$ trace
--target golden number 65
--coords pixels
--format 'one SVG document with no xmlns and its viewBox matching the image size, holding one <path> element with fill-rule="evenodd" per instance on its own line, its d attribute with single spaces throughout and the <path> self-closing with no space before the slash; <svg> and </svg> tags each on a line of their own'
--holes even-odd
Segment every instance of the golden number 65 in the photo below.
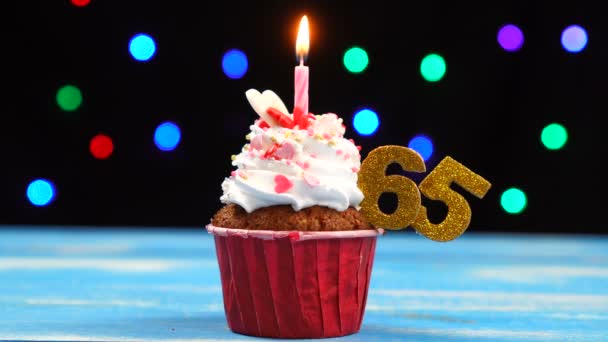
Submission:
<svg viewBox="0 0 608 342">
<path fill-rule="evenodd" d="M 365 197 L 361 204 L 361 211 L 372 224 L 378 227 L 389 229 L 403 229 L 411 224 L 416 231 L 430 239 L 437 241 L 447 241 L 455 239 L 463 233 L 469 225 L 471 217 L 471 209 L 465 198 L 449 187 L 453 182 L 479 198 L 483 197 L 491 187 L 490 183 L 450 157 L 445 157 L 420 183 L 417 188 L 413 181 L 405 176 L 393 175 L 386 176 L 386 168 L 393 163 L 398 163 L 405 171 L 424 172 L 425 168 L 423 160 L 417 152 L 406 147 L 393 145 L 379 147 L 370 152 L 363 162 L 359 174 L 359 180 L 358 184 Z M 443 202 L 448 207 L 448 213 L 444 220 L 438 224 L 434 224 L 429 221 L 427 215 L 427 209 L 421 205 L 420 193 L 429 199 Z M 397 194 L 399 203 L 395 212 L 389 215 L 382 212 L 378 205 L 378 199 L 383 192 L 391 192 Z"/>
</svg>

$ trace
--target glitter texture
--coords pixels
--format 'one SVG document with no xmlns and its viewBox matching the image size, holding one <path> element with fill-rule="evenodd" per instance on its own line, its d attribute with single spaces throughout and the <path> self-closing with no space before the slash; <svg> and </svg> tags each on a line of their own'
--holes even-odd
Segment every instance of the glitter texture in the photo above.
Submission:
<svg viewBox="0 0 608 342">
<path fill-rule="evenodd" d="M 361 212 L 371 224 L 379 228 L 384 228 L 394 230 L 407 228 L 416 218 L 421 204 L 420 192 L 414 182 L 405 176 L 395 175 L 386 175 L 387 167 L 393 163 L 399 164 L 405 171 L 414 172 L 425 172 L 426 168 L 422 157 L 414 150 L 403 146 L 391 145 L 384 145 L 376 148 L 370 152 L 362 163 L 358 176 L 358 185 L 364 195 L 364 199 L 361 203 Z M 379 209 L 378 202 L 381 194 L 386 192 L 395 193 L 398 198 L 398 207 L 392 214 L 386 214 Z"/>
<path fill-rule="evenodd" d="M 428 220 L 426 207 L 421 206 L 415 221 L 412 225 L 417 232 L 432 240 L 437 241 L 444 242 L 452 240 L 458 237 L 467 229 L 471 219 L 471 209 L 466 199 L 461 195 L 450 188 L 451 183 L 454 182 L 478 198 L 483 198 L 492 185 L 486 180 L 455 160 L 448 156 L 443 159 L 419 184 L 420 192 L 426 197 L 432 200 L 438 200 L 446 204 L 448 211 L 446 218 L 441 223 L 433 224 Z"/>
</svg>

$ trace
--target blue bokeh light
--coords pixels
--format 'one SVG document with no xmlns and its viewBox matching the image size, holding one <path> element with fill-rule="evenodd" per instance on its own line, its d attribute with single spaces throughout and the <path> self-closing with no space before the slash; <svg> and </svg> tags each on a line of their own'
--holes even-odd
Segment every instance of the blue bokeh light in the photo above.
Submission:
<svg viewBox="0 0 608 342">
<path fill-rule="evenodd" d="M 353 125 L 356 131 L 361 135 L 370 135 L 376 132 L 379 125 L 379 120 L 378 116 L 375 112 L 371 110 L 366 108 L 359 111 L 354 115 L 353 121 Z"/>
<path fill-rule="evenodd" d="M 433 153 L 433 144 L 430 138 L 426 136 L 422 135 L 418 135 L 411 139 L 409 143 L 408 142 L 408 147 L 418 152 L 426 162 L 432 155 Z"/>
<path fill-rule="evenodd" d="M 564 48 L 568 51 L 573 53 L 577 53 L 583 50 L 587 44 L 588 40 L 587 34 L 585 30 L 581 27 L 577 25 L 572 25 L 563 30 L 561 38 L 561 42 Z"/>
<path fill-rule="evenodd" d="M 129 51 L 133 58 L 139 61 L 147 61 L 151 59 L 154 55 L 156 51 L 156 46 L 155 42 L 149 35 L 143 34 L 137 34 L 130 40 L 129 47 Z"/>
<path fill-rule="evenodd" d="M 27 188 L 26 193 L 27 197 L 32 204 L 36 206 L 45 206 L 49 204 L 53 199 L 55 195 L 55 190 L 53 185 L 50 181 L 43 179 L 36 179 L 29 184 Z"/>
<path fill-rule="evenodd" d="M 171 122 L 164 122 L 157 127 L 155 131 L 154 137 L 154 141 L 156 145 L 160 150 L 165 151 L 171 151 L 175 149 L 179 143 L 181 138 L 181 133 L 179 127 L 175 124 Z"/>
<path fill-rule="evenodd" d="M 222 67 L 224 72 L 229 78 L 234 79 L 239 79 L 243 77 L 247 71 L 248 67 L 248 61 L 247 57 L 244 52 L 237 49 L 232 49 L 225 53 L 222 60 Z"/>
</svg>

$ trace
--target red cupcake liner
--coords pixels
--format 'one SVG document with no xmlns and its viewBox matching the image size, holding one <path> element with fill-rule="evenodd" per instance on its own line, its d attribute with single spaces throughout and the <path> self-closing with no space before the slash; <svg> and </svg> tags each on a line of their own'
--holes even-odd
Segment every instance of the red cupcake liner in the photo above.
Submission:
<svg viewBox="0 0 608 342">
<path fill-rule="evenodd" d="M 236 333 L 253 336 L 279 338 L 323 338 L 349 335 L 359 331 L 363 319 L 377 238 L 384 231 L 376 230 L 333 232 L 301 232 L 253 231 L 215 227 L 209 224 L 206 229 L 214 235 L 217 255 L 221 276 L 225 312 L 229 328 Z"/>
</svg>

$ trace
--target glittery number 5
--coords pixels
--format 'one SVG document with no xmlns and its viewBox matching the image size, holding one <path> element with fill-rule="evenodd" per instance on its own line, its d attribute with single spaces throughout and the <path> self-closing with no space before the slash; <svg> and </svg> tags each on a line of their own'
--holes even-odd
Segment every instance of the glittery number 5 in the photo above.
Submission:
<svg viewBox="0 0 608 342">
<path fill-rule="evenodd" d="M 406 147 L 394 145 L 385 145 L 372 150 L 362 163 L 358 176 L 358 186 L 364 194 L 364 199 L 360 204 L 362 214 L 375 226 L 393 230 L 406 228 L 416 219 L 420 206 L 421 200 L 420 193 L 415 183 L 407 177 L 398 175 L 386 175 L 386 168 L 393 163 L 398 163 L 405 171 L 416 172 L 425 172 L 426 168 L 422 157 L 415 151 Z M 377 203 L 382 193 L 395 193 L 398 198 L 398 205 L 394 213 L 388 214 L 381 211 Z"/>
<path fill-rule="evenodd" d="M 419 184 L 420 192 L 426 197 L 432 200 L 439 200 L 447 205 L 448 210 L 446 218 L 438 224 L 434 224 L 429 221 L 427 215 L 427 209 L 422 205 L 412 226 L 416 231 L 430 239 L 437 241 L 449 241 L 454 239 L 461 235 L 467 228 L 470 222 L 471 216 L 471 209 L 466 199 L 458 193 L 450 188 L 451 183 L 456 183 L 475 196 L 481 199 L 487 192 L 491 186 L 489 182 L 450 157 L 445 157 Z"/>
</svg>

